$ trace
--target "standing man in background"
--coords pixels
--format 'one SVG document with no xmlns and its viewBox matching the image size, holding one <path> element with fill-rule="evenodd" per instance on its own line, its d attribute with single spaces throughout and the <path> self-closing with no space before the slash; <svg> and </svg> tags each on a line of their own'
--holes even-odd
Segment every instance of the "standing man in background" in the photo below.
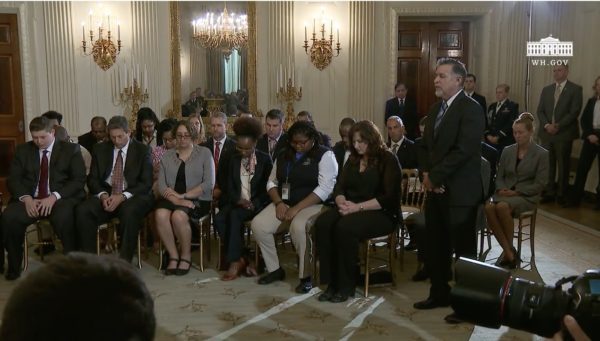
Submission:
<svg viewBox="0 0 600 341">
<path fill-rule="evenodd" d="M 566 196 L 569 182 L 570 160 L 573 141 L 579 137 L 579 131 L 578 116 L 581 111 L 583 98 L 581 86 L 567 80 L 569 70 L 568 65 L 560 65 L 553 68 L 554 83 L 543 88 L 537 110 L 537 114 L 540 124 L 539 136 L 542 146 L 549 151 L 549 160 L 550 164 L 548 184 L 543 194 L 542 202 L 551 202 L 556 201 L 563 206 L 566 202 Z"/>
<path fill-rule="evenodd" d="M 392 116 L 397 116 L 401 118 L 404 123 L 406 128 L 405 131 L 406 137 L 414 141 L 414 139 L 420 136 L 418 128 L 418 117 L 416 103 L 415 101 L 407 97 L 407 92 L 408 92 L 406 84 L 402 82 L 398 82 L 395 86 L 395 96 L 386 102 L 385 115 L 385 123 Z"/>
</svg>

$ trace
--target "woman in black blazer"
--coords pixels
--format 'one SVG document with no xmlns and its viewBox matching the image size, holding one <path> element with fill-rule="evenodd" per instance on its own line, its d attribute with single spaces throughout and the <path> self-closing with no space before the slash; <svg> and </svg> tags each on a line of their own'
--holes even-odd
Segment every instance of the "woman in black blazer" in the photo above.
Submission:
<svg viewBox="0 0 600 341">
<path fill-rule="evenodd" d="M 401 170 L 397 157 L 384 145 L 383 138 L 375 125 L 370 121 L 362 121 L 355 124 L 349 132 L 351 154 L 334 189 L 335 208 L 324 213 L 316 220 L 316 242 L 320 266 L 321 284 L 328 284 L 327 290 L 319 296 L 319 301 L 343 302 L 354 295 L 357 279 L 357 265 L 359 241 L 391 233 L 401 221 L 400 207 L 401 187 Z"/>
<path fill-rule="evenodd" d="M 273 166 L 269 155 L 256 149 L 256 144 L 262 133 L 262 127 L 258 120 L 248 117 L 237 118 L 233 126 L 237 141 L 236 146 L 236 153 L 233 154 L 229 163 L 227 192 L 224 197 L 225 203 L 221 208 L 215 218 L 214 224 L 223 241 L 227 255 L 226 259 L 230 264 L 229 269 L 221 279 L 227 281 L 236 279 L 247 267 L 248 261 L 243 255 L 242 235 L 244 222 L 252 218 L 270 201 L 266 191 L 266 185 Z"/>
</svg>

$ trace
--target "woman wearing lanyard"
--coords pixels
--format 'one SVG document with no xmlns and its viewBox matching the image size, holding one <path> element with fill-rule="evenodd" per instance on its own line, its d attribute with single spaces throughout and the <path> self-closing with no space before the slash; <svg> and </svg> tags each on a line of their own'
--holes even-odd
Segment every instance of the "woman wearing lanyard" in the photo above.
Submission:
<svg viewBox="0 0 600 341">
<path fill-rule="evenodd" d="M 310 272 L 311 264 L 305 264 L 306 240 L 306 222 L 312 216 L 320 212 L 323 201 L 327 200 L 333 190 L 338 169 L 337 163 L 332 151 L 321 145 L 319 132 L 309 122 L 295 122 L 288 131 L 288 140 L 286 148 L 277 158 L 267 184 L 267 190 L 272 202 L 253 219 L 251 227 L 264 258 L 268 273 L 259 279 L 258 284 L 268 284 L 285 278 L 285 272 L 280 266 L 274 239 L 274 234 L 289 230 L 296 251 L 300 259 L 299 270 L 300 283 L 296 288 L 297 293 L 307 293 L 312 287 Z"/>
</svg>

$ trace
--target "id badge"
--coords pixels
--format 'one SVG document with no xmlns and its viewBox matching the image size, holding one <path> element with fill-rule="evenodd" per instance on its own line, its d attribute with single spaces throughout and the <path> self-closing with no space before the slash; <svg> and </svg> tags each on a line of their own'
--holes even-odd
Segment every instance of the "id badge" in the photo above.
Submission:
<svg viewBox="0 0 600 341">
<path fill-rule="evenodd" d="M 290 196 L 290 184 L 288 183 L 284 183 L 282 186 L 282 200 L 289 200 Z"/>
</svg>

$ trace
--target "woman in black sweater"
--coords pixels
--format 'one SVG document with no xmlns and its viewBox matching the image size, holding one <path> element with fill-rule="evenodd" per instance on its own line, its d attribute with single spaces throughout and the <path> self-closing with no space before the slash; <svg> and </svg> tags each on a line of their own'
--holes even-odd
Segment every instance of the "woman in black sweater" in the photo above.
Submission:
<svg viewBox="0 0 600 341">
<path fill-rule="evenodd" d="M 400 224 L 401 170 L 397 157 L 386 148 L 379 130 L 371 121 L 361 121 L 354 125 L 349 132 L 351 144 L 351 155 L 342 172 L 334 191 L 335 207 L 321 215 L 316 222 L 316 241 L 320 267 L 321 284 L 328 284 L 327 290 L 319 296 L 319 301 L 343 302 L 355 294 L 359 241 L 391 233 Z"/>
</svg>

